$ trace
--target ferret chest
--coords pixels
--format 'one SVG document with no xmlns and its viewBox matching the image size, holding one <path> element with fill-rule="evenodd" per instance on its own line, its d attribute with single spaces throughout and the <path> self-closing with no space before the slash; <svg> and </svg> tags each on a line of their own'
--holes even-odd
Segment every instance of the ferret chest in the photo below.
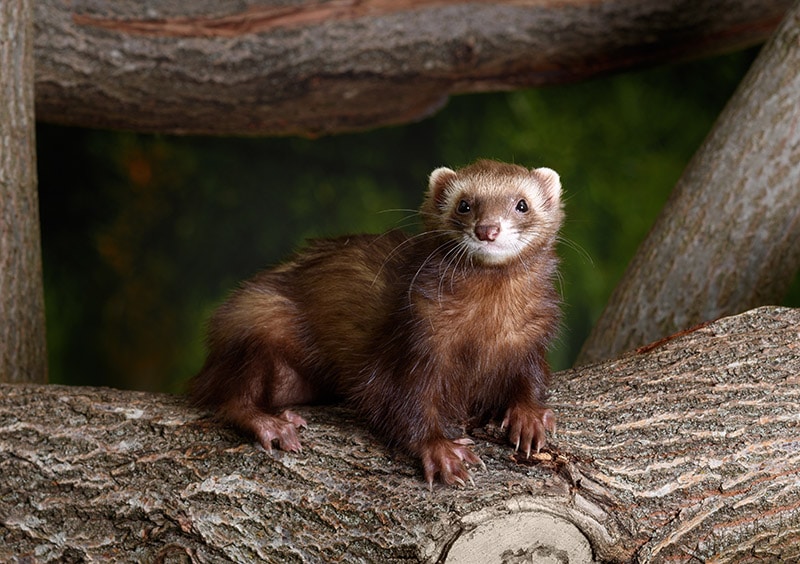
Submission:
<svg viewBox="0 0 800 564">
<path fill-rule="evenodd" d="M 527 284 L 497 278 L 485 280 L 472 280 L 468 283 L 422 299 L 417 311 L 424 319 L 423 323 L 429 328 L 432 345 L 438 356 L 458 359 L 461 364 L 467 361 L 482 365 L 488 363 L 503 363 L 506 357 L 518 357 L 521 350 L 526 350 L 535 346 L 539 330 L 536 304 L 538 297 Z"/>
</svg>

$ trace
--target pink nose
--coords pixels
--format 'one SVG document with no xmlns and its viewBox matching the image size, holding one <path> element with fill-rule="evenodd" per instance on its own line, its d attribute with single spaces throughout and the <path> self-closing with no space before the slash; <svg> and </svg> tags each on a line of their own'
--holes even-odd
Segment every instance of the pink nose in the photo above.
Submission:
<svg viewBox="0 0 800 564">
<path fill-rule="evenodd" d="M 500 233 L 500 226 L 495 224 L 490 224 L 486 225 L 482 224 L 477 224 L 474 229 L 475 234 L 479 240 L 484 241 L 495 241 Z"/>
</svg>

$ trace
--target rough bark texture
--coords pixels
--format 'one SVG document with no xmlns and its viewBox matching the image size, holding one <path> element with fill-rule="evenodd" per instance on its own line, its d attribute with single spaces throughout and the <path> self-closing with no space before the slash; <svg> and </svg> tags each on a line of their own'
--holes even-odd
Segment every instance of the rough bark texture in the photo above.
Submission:
<svg viewBox="0 0 800 564">
<path fill-rule="evenodd" d="M 608 358 L 687 327 L 764 304 L 780 302 L 800 266 L 800 68 L 800 6 L 798 2 L 762 52 L 715 125 L 713 131 L 688 166 L 654 228 L 639 249 L 584 346 L 579 362 L 590 362 Z"/>
<path fill-rule="evenodd" d="M 712 324 L 615 361 L 557 374 L 553 400 L 561 426 L 549 452 L 553 458 L 532 463 L 513 456 L 495 428 L 475 430 L 476 450 L 488 468 L 474 472 L 476 486 L 463 489 L 438 488 L 428 494 L 416 462 L 389 454 L 345 409 L 307 408 L 300 411 L 309 421 L 302 454 L 267 453 L 186 407 L 183 398 L 101 389 L 27 385 L 0 386 L 0 560 L 53 561 L 307 561 L 534 562 L 691 562 L 791 562 L 800 560 L 800 414 L 797 408 L 800 383 L 800 310 L 764 308 Z"/>
<path fill-rule="evenodd" d="M 47 362 L 45 338 L 44 307 L 37 187 L 36 178 L 33 77 L 33 13 L 31 0 L 4 0 L 0 5 L 0 382 L 45 382 L 47 377 Z"/>
<path fill-rule="evenodd" d="M 204 0 L 194 1 L 42 0 L 36 3 L 37 112 L 39 119 L 66 124 L 177 133 L 318 135 L 406 122 L 424 117 L 442 106 L 451 93 L 507 89 L 577 80 L 608 71 L 736 49 L 765 40 L 792 2 L 788 0 L 716 0 L 701 2 L 678 0 L 597 0 L 470 2 L 455 0 L 356 1 L 352 0 Z"/>
</svg>

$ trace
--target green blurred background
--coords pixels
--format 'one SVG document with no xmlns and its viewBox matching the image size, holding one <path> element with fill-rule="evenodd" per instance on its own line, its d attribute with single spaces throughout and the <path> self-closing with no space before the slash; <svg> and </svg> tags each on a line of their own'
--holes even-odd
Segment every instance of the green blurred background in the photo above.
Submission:
<svg viewBox="0 0 800 564">
<path fill-rule="evenodd" d="M 102 385 L 141 390 L 180 392 L 202 363 L 205 320 L 213 309 L 240 280 L 280 261 L 307 238 L 355 232 L 377 232 L 408 223 L 406 210 L 418 208 L 429 172 L 440 165 L 459 167 L 481 157 L 554 168 L 560 173 L 566 194 L 567 219 L 560 248 L 565 320 L 551 359 L 555 369 L 568 368 L 626 266 L 685 167 L 754 58 L 756 49 L 731 55 L 598 79 L 578 84 L 515 92 L 454 97 L 442 112 L 417 124 L 312 140 L 293 138 L 212 138 L 148 135 L 39 125 L 37 135 L 50 379 L 56 383 Z M 797 280 L 785 303 L 800 305 Z"/>
</svg>

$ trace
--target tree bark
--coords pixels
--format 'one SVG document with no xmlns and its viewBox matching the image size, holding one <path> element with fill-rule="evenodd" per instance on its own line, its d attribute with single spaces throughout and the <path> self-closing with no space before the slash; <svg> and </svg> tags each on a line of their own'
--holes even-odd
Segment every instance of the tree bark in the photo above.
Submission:
<svg viewBox="0 0 800 564">
<path fill-rule="evenodd" d="M 345 408 L 301 408 L 310 426 L 302 432 L 303 453 L 267 453 L 187 407 L 182 397 L 100 389 L 26 385 L 0 385 L 0 561 L 126 560 L 131 561 L 371 561 L 462 562 L 466 561 L 689 562 L 797 561 L 800 555 L 800 416 L 796 405 L 800 368 L 800 310 L 764 308 L 720 321 L 609 363 L 556 374 L 552 402 L 560 420 L 557 437 L 535 461 L 515 456 L 496 426 L 474 430 L 475 449 L 487 466 L 474 472 L 475 486 L 459 489 L 439 486 L 429 494 L 416 462 L 387 452 Z"/>
<path fill-rule="evenodd" d="M 800 3 L 796 4 L 755 62 L 708 137 L 686 169 L 652 231 L 637 252 L 583 348 L 578 363 L 598 361 L 691 326 L 760 305 L 780 302 L 800 266 L 800 103 Z"/>
<path fill-rule="evenodd" d="M 33 42 L 33 13 L 31 0 L 4 0 L 0 6 L 0 382 L 46 382 L 47 374 L 43 289 L 35 153 Z"/>
<path fill-rule="evenodd" d="M 257 1 L 253 0 L 128 2 L 104 0 L 43 0 L 36 3 L 37 113 L 39 119 L 62 124 L 171 133 L 242 135 L 320 135 L 419 120 L 443 106 L 450 94 L 515 88 L 572 81 L 615 70 L 732 50 L 763 41 L 780 21 L 791 0 L 715 0 L 695 3 L 682 0 L 597 0 L 473 2 L 459 0 L 383 1 L 325 0 Z"/>
</svg>

